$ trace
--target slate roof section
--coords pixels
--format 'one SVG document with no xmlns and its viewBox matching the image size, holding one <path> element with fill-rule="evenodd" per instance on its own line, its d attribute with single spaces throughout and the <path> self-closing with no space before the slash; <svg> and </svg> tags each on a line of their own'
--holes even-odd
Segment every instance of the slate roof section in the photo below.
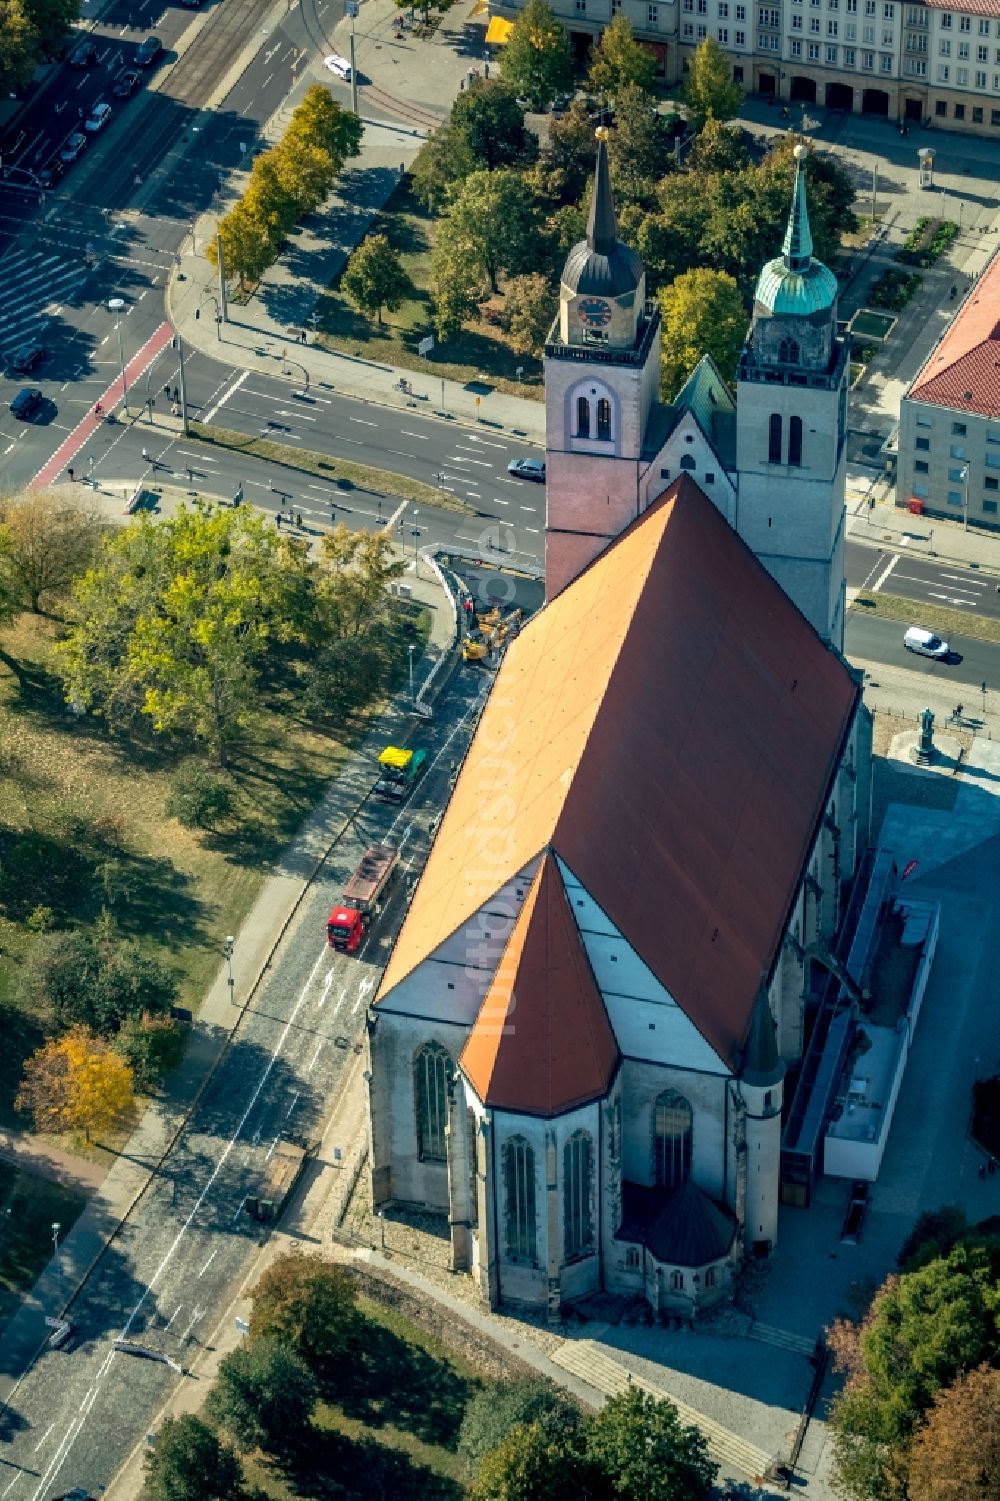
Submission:
<svg viewBox="0 0 1000 1501">
<path fill-rule="evenodd" d="M 625 1182 L 622 1186 L 622 1222 L 616 1234 L 617 1241 L 643 1244 L 661 1264 L 697 1269 L 728 1255 L 737 1229 L 736 1221 L 728 1209 L 712 1200 L 689 1179 L 671 1192 Z"/>
<path fill-rule="evenodd" d="M 606 142 L 603 137 L 598 140 L 595 180 L 587 229 L 587 238 L 577 243 L 569 252 L 561 278 L 563 286 L 579 295 L 590 294 L 606 297 L 621 296 L 637 290 L 644 277 L 643 262 L 634 250 L 619 240 L 611 186 Z"/>
<path fill-rule="evenodd" d="M 992 418 L 1000 418 L 1000 256 L 999 252 L 990 263 L 910 386 L 907 397 L 958 411 L 966 411 Z M 1000 15 L 1000 3 L 998 8 L 989 14 Z"/>
<path fill-rule="evenodd" d="M 746 1042 L 740 1073 L 741 1080 L 750 1087 L 766 1088 L 781 1081 L 785 1072 L 784 1065 L 777 1048 L 776 1029 L 766 989 L 762 987 L 758 996 Z"/>
<path fill-rule="evenodd" d="M 763 974 L 769 974 L 838 765 L 860 691 L 842 660 L 826 645 L 688 475 L 683 476 L 533 619 L 509 647 L 384 975 L 376 1005 L 427 958 L 497 890 L 545 847 L 559 855 L 726 1065 L 737 1068 Z"/>
<path fill-rule="evenodd" d="M 618 1066 L 620 1053 L 575 921 L 555 858 L 545 853 L 460 1058 L 460 1064 L 483 1103 L 493 1108 L 552 1117 L 604 1095 Z"/>
</svg>

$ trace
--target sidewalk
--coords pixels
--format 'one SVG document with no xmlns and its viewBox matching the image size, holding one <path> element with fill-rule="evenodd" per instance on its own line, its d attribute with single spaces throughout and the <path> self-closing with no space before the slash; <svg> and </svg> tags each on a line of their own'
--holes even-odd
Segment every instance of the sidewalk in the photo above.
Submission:
<svg viewBox="0 0 1000 1501">
<path fill-rule="evenodd" d="M 894 490 L 884 476 L 873 472 L 868 483 L 856 475 L 849 478 L 847 501 L 847 534 L 850 540 L 878 549 L 898 551 L 927 558 L 949 561 L 965 567 L 973 566 L 985 576 L 995 576 L 1000 583 L 1000 531 L 994 532 L 971 525 L 966 531 L 961 521 L 948 518 L 914 516 L 893 503 Z M 870 497 L 876 498 L 874 508 L 869 503 Z"/>
<path fill-rule="evenodd" d="M 50 1331 L 43 1319 L 66 1311 L 123 1221 L 145 1190 L 184 1125 L 260 983 L 264 982 L 273 954 L 295 914 L 317 864 L 357 802 L 346 767 L 275 864 L 236 937 L 233 956 L 235 991 L 243 1005 L 233 1006 L 223 963 L 192 1024 L 183 1063 L 171 1076 L 165 1093 L 152 1103 L 58 1251 L 3 1332 L 0 1366 L 0 1406 L 9 1401 L 19 1382 L 39 1354 Z M 433 582 L 410 571 L 405 579 L 411 596 L 432 610 L 429 644 L 421 665 L 421 692 L 447 656 L 456 632 L 454 603 L 435 575 Z M 412 715 L 408 693 L 401 692 L 388 704 L 346 766 L 371 763 L 378 748 L 398 733 L 400 721 Z M 162 487 L 161 506 L 166 513 L 190 495 L 178 486 Z M 121 502 L 116 497 L 96 495 L 101 509 L 121 520 Z"/>
<path fill-rule="evenodd" d="M 335 353 L 299 339 L 322 293 L 366 232 L 434 126 L 445 119 L 469 65 L 485 58 L 485 11 L 480 18 L 479 0 L 467 0 L 447 12 L 431 39 L 393 35 L 392 22 L 400 13 L 393 0 L 368 0 L 363 11 L 364 29 L 355 35 L 359 78 L 371 80 L 359 86 L 359 107 L 365 126 L 360 155 L 347 163 L 324 207 L 299 229 L 281 260 L 266 272 L 257 291 L 246 306 L 230 302 L 228 321 L 217 326 L 219 279 L 203 254 L 218 219 L 244 192 L 250 172 L 236 171 L 225 180 L 222 209 L 203 213 L 172 271 L 165 294 L 168 317 L 187 343 L 210 357 L 273 376 L 284 373 L 296 386 L 331 388 L 363 401 L 488 427 L 544 444 L 545 403 L 520 399 L 492 389 L 488 376 L 468 385 L 406 370 L 364 356 Z M 313 61 L 282 106 L 263 127 L 262 140 L 271 146 L 282 138 L 295 107 L 309 86 L 332 82 L 319 61 Z M 345 56 L 349 51 L 350 22 L 344 19 L 334 32 L 334 43 Z M 349 89 L 334 87 L 335 96 L 349 108 Z M 412 385 L 412 394 L 397 390 L 401 378 Z"/>
<path fill-rule="evenodd" d="M 76 1155 L 43 1140 L 32 1132 L 0 1128 L 0 1159 L 20 1170 L 43 1177 L 86 1195 L 90 1195 L 100 1188 L 109 1170 L 110 1162 L 93 1161 Z"/>
</svg>

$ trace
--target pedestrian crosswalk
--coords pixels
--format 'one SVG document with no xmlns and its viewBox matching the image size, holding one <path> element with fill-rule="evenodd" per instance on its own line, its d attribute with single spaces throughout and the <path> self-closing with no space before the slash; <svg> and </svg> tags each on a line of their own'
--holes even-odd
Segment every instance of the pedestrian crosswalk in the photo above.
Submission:
<svg viewBox="0 0 1000 1501">
<path fill-rule="evenodd" d="M 55 319 L 65 304 L 72 301 L 89 272 L 82 256 L 72 257 L 49 246 L 39 246 L 31 249 L 15 249 L 0 260 L 0 353 L 7 356 L 31 339 L 41 337 L 49 323 Z"/>
</svg>

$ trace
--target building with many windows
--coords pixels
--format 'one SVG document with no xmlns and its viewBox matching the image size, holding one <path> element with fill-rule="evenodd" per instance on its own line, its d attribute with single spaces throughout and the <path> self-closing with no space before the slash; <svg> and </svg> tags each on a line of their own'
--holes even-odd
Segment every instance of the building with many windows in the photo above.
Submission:
<svg viewBox="0 0 1000 1501">
<path fill-rule="evenodd" d="M 1000 252 L 972 287 L 970 294 L 912 382 L 901 402 L 897 466 L 897 506 L 919 507 L 928 514 L 963 518 L 984 526 L 1000 526 Z"/>
<path fill-rule="evenodd" d="M 600 1290 L 645 1297 L 655 1311 L 688 1317 L 726 1295 L 743 1256 L 767 1256 L 777 1242 L 784 1070 L 802 1057 L 817 954 L 832 939 L 865 836 L 870 730 L 856 678 L 843 659 L 844 391 L 847 352 L 837 331 L 836 280 L 813 257 L 800 155 L 783 252 L 761 270 L 735 403 L 706 357 L 671 406 L 659 403 L 660 324 L 639 257 L 618 239 L 604 142 L 600 145 L 587 237 L 570 251 L 562 276 L 559 313 L 546 345 L 546 604 L 508 648 L 367 1019 L 371 1193 L 375 1207 L 413 1206 L 448 1216 L 453 1268 L 473 1273 L 485 1299 L 549 1311 Z"/>
<path fill-rule="evenodd" d="M 832 0 L 688 0 L 553 0 L 553 9 L 569 30 L 576 56 L 582 60 L 611 17 L 621 12 L 627 15 L 637 36 L 656 53 L 662 78 L 679 83 L 692 51 L 710 34 L 732 58 L 734 74 L 748 92 L 917 123 L 929 120 L 939 127 L 981 133 L 1000 132 L 1000 0 L 964 0 L 957 6 L 946 0 Z M 516 18 L 520 0 L 491 0 L 491 13 Z"/>
</svg>

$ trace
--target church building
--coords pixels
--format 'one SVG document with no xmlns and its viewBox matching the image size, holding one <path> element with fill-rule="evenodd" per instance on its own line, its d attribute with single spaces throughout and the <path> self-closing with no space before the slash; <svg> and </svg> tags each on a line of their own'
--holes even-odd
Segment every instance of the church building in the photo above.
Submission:
<svg viewBox="0 0 1000 1501">
<path fill-rule="evenodd" d="M 586 238 L 569 253 L 545 362 L 547 417 L 546 604 L 508 647 L 368 1018 L 368 1070 L 373 1204 L 439 1211 L 450 1225 L 453 1268 L 474 1274 L 485 1300 L 557 1313 L 564 1304 L 601 1290 L 644 1297 L 657 1313 L 687 1317 L 726 1296 L 743 1257 L 769 1255 L 777 1241 L 784 1076 L 801 1059 L 812 952 L 837 929 L 843 895 L 867 838 L 863 775 L 871 744 L 858 681 L 843 659 L 847 347 L 837 333 L 836 279 L 813 258 L 802 161 L 798 162 L 783 253 L 761 271 L 734 398 L 707 357 L 670 406 L 659 402 L 660 324 L 639 257 L 618 238 L 603 140 Z"/>
</svg>

